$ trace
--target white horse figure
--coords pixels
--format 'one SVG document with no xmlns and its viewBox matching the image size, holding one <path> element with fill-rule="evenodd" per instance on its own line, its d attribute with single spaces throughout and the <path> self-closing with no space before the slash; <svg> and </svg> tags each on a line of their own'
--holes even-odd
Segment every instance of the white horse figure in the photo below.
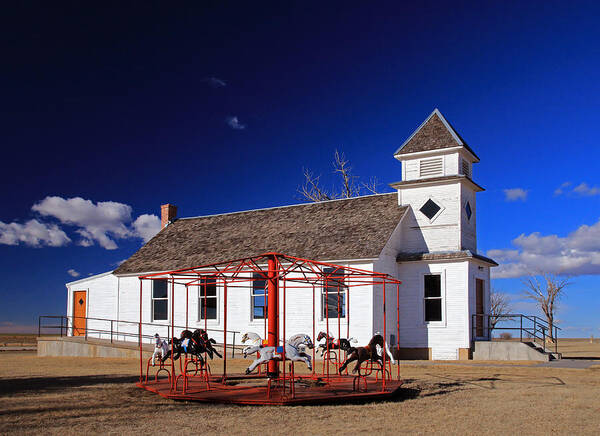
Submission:
<svg viewBox="0 0 600 436">
<path fill-rule="evenodd" d="M 296 334 L 285 342 L 285 354 L 286 360 L 299 361 L 305 362 L 309 370 L 312 370 L 311 357 L 307 354 L 300 351 L 300 346 L 305 346 L 311 349 L 314 348 L 311 338 L 305 334 Z M 258 365 L 269 361 L 276 357 L 280 358 L 283 351 L 283 347 L 277 347 L 269 346 L 265 347 L 255 346 L 248 349 L 247 354 L 251 354 L 260 351 L 260 357 L 254 360 L 250 366 L 246 370 L 246 374 L 250 374 Z"/>
<path fill-rule="evenodd" d="M 246 358 L 249 350 L 255 347 L 259 347 L 263 345 L 263 340 L 259 334 L 252 332 L 247 332 L 242 336 L 241 343 L 246 344 L 248 341 L 248 345 L 242 350 L 244 358 Z"/>
</svg>

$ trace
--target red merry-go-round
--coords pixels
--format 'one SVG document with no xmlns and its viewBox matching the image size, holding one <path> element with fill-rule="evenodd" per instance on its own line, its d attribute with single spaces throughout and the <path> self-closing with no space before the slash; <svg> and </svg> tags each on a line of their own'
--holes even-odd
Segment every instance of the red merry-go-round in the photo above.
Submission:
<svg viewBox="0 0 600 436">
<path fill-rule="evenodd" d="M 166 280 L 171 287 L 169 359 L 160 360 L 158 366 L 150 366 L 150 358 L 145 362 L 143 348 L 140 341 L 140 374 L 137 386 L 170 399 L 218 403 L 278 405 L 287 404 L 314 404 L 363 400 L 374 400 L 391 398 L 399 392 L 402 384 L 399 364 L 394 371 L 391 363 L 394 359 L 387 342 L 388 332 L 394 331 L 396 340 L 391 349 L 398 351 L 400 331 L 399 296 L 401 282 L 387 274 L 291 256 L 279 253 L 266 253 L 258 256 L 140 276 L 140 337 L 142 337 L 142 297 L 144 280 Z M 264 295 L 267 311 L 263 326 L 265 339 L 259 338 L 255 347 L 249 346 L 244 351 L 259 356 L 245 373 L 228 372 L 227 359 L 228 336 L 228 292 L 237 287 L 247 288 L 258 280 L 265 283 Z M 185 289 L 185 329 L 180 333 L 198 346 L 198 341 L 206 341 L 206 347 L 211 348 L 207 335 L 207 288 L 210 284 L 222 286 L 222 342 L 214 346 L 222 350 L 222 372 L 218 374 L 211 370 L 207 357 L 213 351 L 200 347 L 196 353 L 182 348 L 175 333 L 175 289 Z M 375 310 L 375 316 L 380 315 L 382 332 L 377 332 L 370 343 L 340 347 L 342 333 L 351 338 L 350 309 L 352 290 L 360 287 L 381 291 L 381 299 L 372 299 L 381 303 L 381 311 Z M 299 307 L 288 307 L 287 294 L 292 291 L 306 293 L 304 302 L 312 295 L 312 332 L 288 337 L 288 316 L 291 310 L 296 320 L 301 315 L 310 316 L 310 308 L 303 304 Z M 314 346 L 316 329 L 315 289 L 326 289 L 323 319 L 325 343 L 320 345 L 323 359 L 320 371 L 315 366 L 316 350 Z M 188 323 L 189 300 L 188 293 L 190 288 L 197 288 L 200 299 L 204 298 L 204 304 L 199 306 L 199 310 L 204 310 L 204 327 L 191 334 Z M 295 370 L 295 362 L 306 363 L 309 369 Z M 336 314 L 337 322 L 331 321 L 328 312 L 330 305 Z M 357 361 L 356 372 L 348 371 L 348 362 Z M 395 311 L 386 312 L 390 300 L 394 301 Z M 388 319 L 395 321 L 394 329 L 388 327 Z M 177 363 L 174 358 L 180 351 L 181 357 Z M 337 341 L 333 340 L 331 333 L 337 333 Z M 346 298 L 340 299 L 340 292 L 345 292 Z M 342 315 L 346 331 L 342 332 Z"/>
</svg>

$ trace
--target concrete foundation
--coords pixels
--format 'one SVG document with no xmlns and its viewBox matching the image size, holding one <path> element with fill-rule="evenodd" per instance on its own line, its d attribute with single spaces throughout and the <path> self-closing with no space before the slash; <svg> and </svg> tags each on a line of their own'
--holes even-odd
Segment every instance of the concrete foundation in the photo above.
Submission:
<svg viewBox="0 0 600 436">
<path fill-rule="evenodd" d="M 139 358 L 139 348 L 137 344 L 119 342 L 111 343 L 108 341 L 89 339 L 87 341 L 83 338 L 77 337 L 38 337 L 37 356 L 63 356 L 86 357 L 111 358 Z M 150 355 L 153 350 L 153 346 L 149 344 L 143 344 L 144 352 Z"/>
<path fill-rule="evenodd" d="M 533 347 L 521 342 L 478 341 L 474 343 L 473 360 L 501 360 L 524 361 L 550 361 L 550 355 L 542 352 Z"/>
</svg>

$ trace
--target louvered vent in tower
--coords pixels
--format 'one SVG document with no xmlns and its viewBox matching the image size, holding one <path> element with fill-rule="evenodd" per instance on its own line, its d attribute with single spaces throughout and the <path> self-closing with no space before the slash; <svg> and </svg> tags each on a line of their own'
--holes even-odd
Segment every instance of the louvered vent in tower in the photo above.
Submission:
<svg viewBox="0 0 600 436">
<path fill-rule="evenodd" d="M 420 162 L 420 177 L 424 177 L 439 176 L 443 175 L 443 158 L 439 157 L 440 158 L 422 159 Z"/>
</svg>

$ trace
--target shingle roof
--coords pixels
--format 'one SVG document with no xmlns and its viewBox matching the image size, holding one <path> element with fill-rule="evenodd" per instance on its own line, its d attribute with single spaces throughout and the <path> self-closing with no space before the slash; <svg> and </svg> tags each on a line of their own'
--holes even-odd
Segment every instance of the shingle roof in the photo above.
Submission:
<svg viewBox="0 0 600 436">
<path fill-rule="evenodd" d="M 479 159 L 475 153 L 437 109 L 435 109 L 430 115 L 405 142 L 394 154 L 399 155 L 462 146 L 466 148 L 475 158 Z"/>
<path fill-rule="evenodd" d="M 463 259 L 474 258 L 485 262 L 497 267 L 499 265 L 493 260 L 479 254 L 471 252 L 470 250 L 462 250 L 464 251 L 442 252 L 432 252 L 410 253 L 399 253 L 396 258 L 397 262 L 421 261 L 444 260 Z"/>
<path fill-rule="evenodd" d="M 122 274 L 174 270 L 258 255 L 267 252 L 278 252 L 294 256 L 318 260 L 364 259 L 377 258 L 405 212 L 406 208 L 398 205 L 397 192 L 339 200 L 192 218 L 178 219 L 163 229 L 152 239 L 115 270 L 114 274 Z"/>
</svg>

